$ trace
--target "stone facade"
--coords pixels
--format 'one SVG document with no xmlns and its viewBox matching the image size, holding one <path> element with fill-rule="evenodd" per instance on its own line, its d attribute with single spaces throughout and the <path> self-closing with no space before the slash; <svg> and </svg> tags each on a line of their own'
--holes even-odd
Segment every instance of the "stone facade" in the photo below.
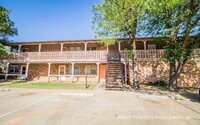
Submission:
<svg viewBox="0 0 200 125">
<path fill-rule="evenodd" d="M 163 80 L 167 83 L 168 83 L 169 77 L 169 64 L 165 62 L 137 62 L 138 71 L 139 77 L 139 84 L 146 84 L 150 82 L 154 82 L 158 80 Z M 200 73 L 200 61 L 191 61 L 193 60 L 189 61 L 188 62 L 185 66 L 178 80 L 178 86 L 197 86 L 198 81 L 199 83 Z M 133 84 L 133 76 L 132 63 L 129 63 L 129 69 L 128 73 L 129 73 L 130 84 Z"/>
<path fill-rule="evenodd" d="M 29 65 L 28 76 L 28 80 L 35 80 L 33 81 L 38 80 L 43 81 L 47 81 L 48 71 L 48 64 L 44 64 L 46 63 L 42 64 L 31 64 Z"/>
<path fill-rule="evenodd" d="M 96 64 L 78 64 L 78 63 L 73 66 L 79 66 L 80 68 L 80 74 L 74 75 L 74 76 L 73 80 L 69 73 L 68 67 L 72 65 L 70 64 L 51 64 L 50 76 L 51 74 L 50 81 L 58 81 L 59 79 L 58 75 L 59 73 L 59 66 L 66 66 L 66 75 L 69 75 L 64 77 L 62 81 L 67 81 L 84 82 L 85 80 L 85 66 L 88 65 L 92 66 L 96 66 Z M 47 64 L 43 63 L 45 64 L 31 64 L 29 65 L 28 76 L 28 80 L 33 81 L 38 81 L 36 80 L 43 81 L 47 81 L 48 79 L 48 64 L 46 63 Z M 95 74 L 90 74 L 92 75 L 88 75 L 88 82 L 97 82 L 97 75 Z"/>
<path fill-rule="evenodd" d="M 29 49 L 26 51 L 31 52 L 38 52 L 39 48 L 39 46 L 37 45 L 23 45 L 21 48 L 21 52 L 23 52 L 23 49 Z"/>
<path fill-rule="evenodd" d="M 41 52 L 59 52 L 61 49 L 61 45 L 59 44 L 43 44 L 41 47 Z M 80 47 L 80 51 L 84 51 L 85 49 L 85 45 L 84 43 L 81 43 L 77 44 L 64 44 L 63 47 L 63 51 L 70 51 L 70 47 Z M 26 52 L 38 52 L 39 50 L 39 45 L 22 45 L 21 50 L 22 53 L 25 48 L 26 50 Z M 87 47 L 97 47 L 97 50 L 106 50 L 106 46 L 104 46 L 99 43 L 89 43 L 88 42 Z M 16 48 L 18 48 L 17 46 Z"/>
</svg>

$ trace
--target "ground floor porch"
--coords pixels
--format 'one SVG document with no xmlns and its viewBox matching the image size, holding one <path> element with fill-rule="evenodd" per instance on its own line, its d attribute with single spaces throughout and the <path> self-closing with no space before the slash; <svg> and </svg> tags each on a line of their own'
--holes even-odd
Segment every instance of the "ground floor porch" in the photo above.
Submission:
<svg viewBox="0 0 200 125">
<path fill-rule="evenodd" d="M 89 82 L 98 83 L 103 80 L 105 80 L 106 70 L 106 64 L 104 63 L 7 63 L 7 64 L 3 72 L 0 74 L 1 78 L 6 80 L 9 79 L 17 79 L 33 81 L 49 81 L 47 82 L 54 81 L 58 81 L 62 82 L 66 81 L 73 82 Z"/>
</svg>

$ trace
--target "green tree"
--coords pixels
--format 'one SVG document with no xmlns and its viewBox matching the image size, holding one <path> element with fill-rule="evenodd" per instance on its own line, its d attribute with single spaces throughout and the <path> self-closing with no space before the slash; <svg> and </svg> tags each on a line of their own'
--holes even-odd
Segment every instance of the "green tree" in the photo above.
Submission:
<svg viewBox="0 0 200 125">
<path fill-rule="evenodd" d="M 165 0 L 162 0 L 158 1 L 152 2 L 148 2 L 149 7 L 148 12 L 143 15 L 143 20 L 145 20 L 143 23 L 143 27 L 140 28 L 144 30 L 145 30 L 148 35 L 166 37 L 167 44 L 165 48 L 165 58 L 170 64 L 170 68 L 169 89 L 173 90 L 177 89 L 177 80 L 180 75 L 182 71 L 184 66 L 191 57 L 192 52 L 193 52 L 195 41 L 198 41 L 200 32 L 200 4 L 199 0 L 170 0 L 172 1 Z M 190 36 L 195 36 L 191 38 Z"/>
<path fill-rule="evenodd" d="M 14 27 L 14 22 L 10 20 L 9 16 L 9 12 L 11 12 L 5 8 L 4 7 L 0 5 L 0 60 L 4 59 L 5 58 L 9 55 L 11 54 L 5 50 L 3 46 L 3 45 L 9 41 L 8 38 L 11 36 L 17 35 L 17 28 Z"/>
<path fill-rule="evenodd" d="M 93 18 L 93 28 L 97 36 L 97 37 L 102 38 L 105 44 L 110 45 L 111 43 L 115 43 L 117 38 L 127 38 L 127 41 L 133 43 L 133 53 L 135 53 L 135 42 L 136 33 L 138 25 L 138 21 L 143 13 L 145 9 L 145 0 L 105 0 L 101 3 L 97 3 L 99 4 L 94 5 L 93 10 L 94 17 Z M 138 73 L 136 65 L 136 58 L 137 57 L 133 56 L 132 61 L 133 67 L 134 85 L 135 89 L 139 89 L 138 78 Z"/>
</svg>

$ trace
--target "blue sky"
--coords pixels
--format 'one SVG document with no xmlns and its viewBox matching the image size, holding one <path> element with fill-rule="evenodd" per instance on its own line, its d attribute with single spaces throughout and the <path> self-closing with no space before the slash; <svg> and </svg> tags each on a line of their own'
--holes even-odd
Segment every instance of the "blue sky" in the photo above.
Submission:
<svg viewBox="0 0 200 125">
<path fill-rule="evenodd" d="M 17 42 L 30 41 L 54 40 L 67 40 L 90 39 L 94 39 L 95 34 L 92 29 L 92 8 L 93 4 L 97 3 L 99 0 L 0 0 L 0 4 L 8 9 L 12 9 L 10 15 L 11 20 L 15 22 L 15 25 L 18 29 L 18 35 L 9 39 Z"/>
</svg>

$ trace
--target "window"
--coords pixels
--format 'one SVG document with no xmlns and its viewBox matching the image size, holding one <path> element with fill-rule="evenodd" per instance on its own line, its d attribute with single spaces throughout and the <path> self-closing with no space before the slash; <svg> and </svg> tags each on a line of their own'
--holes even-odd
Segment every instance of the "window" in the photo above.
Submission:
<svg viewBox="0 0 200 125">
<path fill-rule="evenodd" d="M 18 52 L 18 49 L 17 48 L 11 47 L 11 52 L 16 53 Z"/>
<path fill-rule="evenodd" d="M 86 73 L 89 74 L 96 74 L 97 72 L 97 67 L 95 65 L 91 66 L 92 65 L 86 65 L 85 68 Z"/>
<path fill-rule="evenodd" d="M 76 74 L 80 74 L 80 67 L 78 66 L 74 66 L 74 72 L 75 76 Z"/>
<path fill-rule="evenodd" d="M 68 67 L 68 71 L 67 72 L 68 74 L 72 74 L 72 66 L 70 64 Z"/>
<path fill-rule="evenodd" d="M 9 68 L 9 73 L 13 73 L 14 74 L 19 73 L 19 65 L 10 65 Z"/>
<path fill-rule="evenodd" d="M 74 73 L 75 75 L 80 74 L 80 67 L 78 66 L 74 66 Z"/>
<path fill-rule="evenodd" d="M 75 47 L 70 47 L 70 51 L 75 51 Z"/>
<path fill-rule="evenodd" d="M 81 47 L 76 47 L 76 51 L 81 51 Z"/>
<path fill-rule="evenodd" d="M 70 51 L 81 51 L 81 47 L 70 47 Z"/>
<path fill-rule="evenodd" d="M 29 52 L 29 48 L 22 48 L 22 52 Z"/>
<path fill-rule="evenodd" d="M 91 66 L 91 74 L 97 74 L 97 67 L 95 66 Z"/>
<path fill-rule="evenodd" d="M 97 49 L 97 47 L 87 47 L 87 50 L 92 51 L 96 51 Z"/>
<path fill-rule="evenodd" d="M 86 65 L 85 68 L 85 72 L 86 74 L 90 74 L 90 65 Z"/>
<path fill-rule="evenodd" d="M 75 76 L 76 74 L 80 74 L 80 67 L 78 66 L 74 66 L 74 72 Z M 72 74 L 72 66 L 70 64 L 67 69 L 67 73 L 70 74 Z"/>
<path fill-rule="evenodd" d="M 152 50 L 156 49 L 156 45 L 154 44 L 146 46 L 148 47 L 148 50 Z"/>
</svg>

